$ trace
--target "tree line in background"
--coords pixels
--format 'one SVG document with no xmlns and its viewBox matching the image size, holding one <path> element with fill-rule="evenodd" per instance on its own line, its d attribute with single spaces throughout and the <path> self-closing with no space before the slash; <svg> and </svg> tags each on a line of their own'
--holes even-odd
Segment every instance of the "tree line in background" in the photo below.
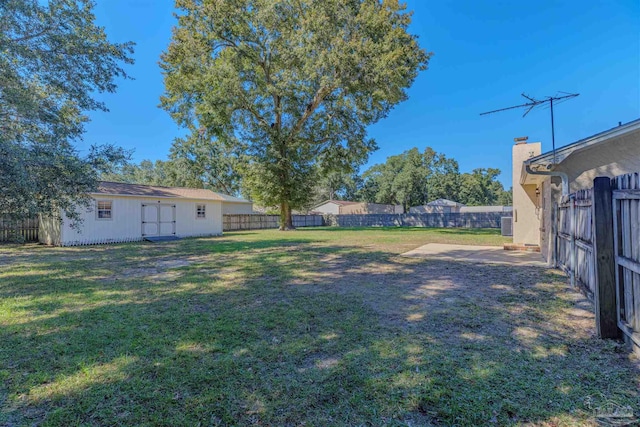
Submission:
<svg viewBox="0 0 640 427">
<path fill-rule="evenodd" d="M 469 173 L 460 173 L 457 161 L 427 147 L 422 153 L 416 147 L 398 155 L 390 156 L 385 163 L 375 165 L 361 173 L 317 171 L 320 178 L 309 191 L 311 196 L 302 210 L 309 209 L 325 200 L 332 199 L 402 205 L 407 213 L 410 207 L 422 205 L 440 198 L 452 200 L 469 206 L 492 205 L 512 205 L 511 190 L 506 191 L 497 179 L 501 170 L 494 168 L 478 168 Z M 246 166 L 241 155 L 225 151 L 223 146 L 213 141 L 194 137 L 185 139 L 175 139 L 168 161 L 157 161 L 144 160 L 139 164 L 128 164 L 118 171 L 102 175 L 107 180 L 152 185 L 206 188 L 232 195 L 243 195 L 250 198 L 251 190 L 242 178 Z"/>
<path fill-rule="evenodd" d="M 385 163 L 374 165 L 362 174 L 326 174 L 316 189 L 316 203 L 329 199 L 338 199 L 378 203 L 402 205 L 407 213 L 411 206 L 419 206 L 438 199 L 447 199 L 471 206 L 496 205 L 512 205 L 511 188 L 507 191 L 498 180 L 501 170 L 494 168 L 478 168 L 469 173 L 460 173 L 457 161 L 428 147 L 422 153 L 415 147 L 398 155 L 388 157 Z"/>
</svg>

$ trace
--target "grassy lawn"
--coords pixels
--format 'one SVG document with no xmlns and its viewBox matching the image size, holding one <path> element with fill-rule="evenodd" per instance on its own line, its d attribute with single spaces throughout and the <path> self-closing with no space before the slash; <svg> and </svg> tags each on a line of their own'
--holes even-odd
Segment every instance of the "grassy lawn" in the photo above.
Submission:
<svg viewBox="0 0 640 427">
<path fill-rule="evenodd" d="M 35 245 L 0 247 L 0 425 L 178 425 L 201 426 L 234 425 L 290 426 L 369 425 L 412 426 L 435 425 L 595 425 L 594 410 L 612 402 L 639 411 L 639 372 L 618 343 L 594 339 L 592 308 L 566 285 L 565 277 L 550 269 L 408 259 L 397 255 L 429 242 L 498 245 L 505 241 L 495 230 L 408 229 L 392 228 L 354 229 L 305 229 L 284 233 L 270 230 L 230 233 L 218 238 L 189 239 L 163 244 L 144 243 L 52 249 Z"/>
</svg>

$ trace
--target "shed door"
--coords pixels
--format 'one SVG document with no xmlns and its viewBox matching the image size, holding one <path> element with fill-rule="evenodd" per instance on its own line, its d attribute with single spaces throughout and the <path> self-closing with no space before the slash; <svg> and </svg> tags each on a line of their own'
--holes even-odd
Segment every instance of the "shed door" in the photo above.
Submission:
<svg viewBox="0 0 640 427">
<path fill-rule="evenodd" d="M 156 204 L 142 204 L 142 236 L 160 236 L 175 235 L 176 221 L 176 206 L 171 204 L 164 204 L 158 203 Z"/>
</svg>

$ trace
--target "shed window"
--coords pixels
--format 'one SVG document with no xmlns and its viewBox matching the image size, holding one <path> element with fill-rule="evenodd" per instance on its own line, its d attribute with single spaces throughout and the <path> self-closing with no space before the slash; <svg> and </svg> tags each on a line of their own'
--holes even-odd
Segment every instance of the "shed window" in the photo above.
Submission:
<svg viewBox="0 0 640 427">
<path fill-rule="evenodd" d="M 97 201 L 97 219 L 112 219 L 112 201 Z"/>
<path fill-rule="evenodd" d="M 206 205 L 202 204 L 198 204 L 200 205 L 196 205 L 196 218 L 198 219 L 202 219 L 206 218 Z"/>
</svg>

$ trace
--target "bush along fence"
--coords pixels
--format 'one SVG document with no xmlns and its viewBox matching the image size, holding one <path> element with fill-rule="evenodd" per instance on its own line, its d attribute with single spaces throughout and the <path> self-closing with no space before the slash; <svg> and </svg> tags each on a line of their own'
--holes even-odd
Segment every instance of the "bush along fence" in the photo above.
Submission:
<svg viewBox="0 0 640 427">
<path fill-rule="evenodd" d="M 501 228 L 501 217 L 512 216 L 512 212 L 487 212 L 485 213 L 428 213 L 386 214 L 334 215 L 325 215 L 325 220 L 328 225 L 347 227 L 388 226 L 413 227 L 465 228 Z"/>
<path fill-rule="evenodd" d="M 39 223 L 37 218 L 16 221 L 8 218 L 0 218 L 0 242 L 34 242 L 38 241 L 38 235 Z"/>
<path fill-rule="evenodd" d="M 622 334 L 625 340 L 640 348 L 640 175 L 636 173 L 613 178 L 603 177 L 595 178 L 593 189 L 580 191 L 564 197 L 556 207 L 557 264 L 570 275 L 572 284 L 582 291 L 594 302 L 598 335 L 603 338 L 619 338 Z"/>
</svg>

